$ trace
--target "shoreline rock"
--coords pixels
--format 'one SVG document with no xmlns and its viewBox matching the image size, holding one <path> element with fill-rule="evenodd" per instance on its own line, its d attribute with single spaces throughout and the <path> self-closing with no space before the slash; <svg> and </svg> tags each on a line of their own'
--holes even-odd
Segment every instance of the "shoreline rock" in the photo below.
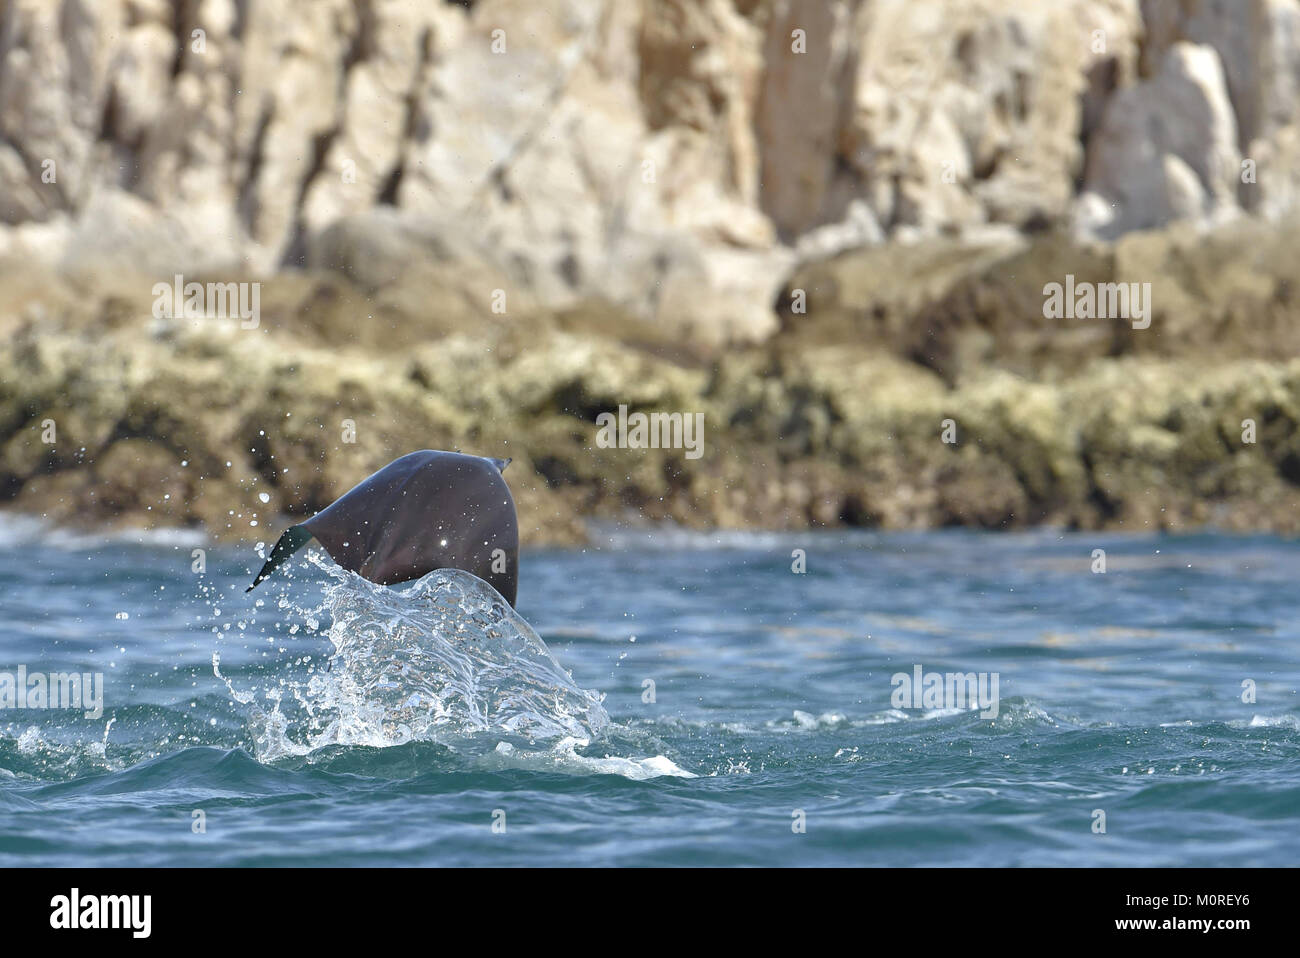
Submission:
<svg viewBox="0 0 1300 958">
<path fill-rule="evenodd" d="M 1108 0 L 598 0 L 435 2 L 412 0 L 0 1 L 0 503 L 72 522 L 203 526 L 219 537 L 259 538 L 276 515 L 310 513 L 398 454 L 430 446 L 510 456 L 526 541 L 581 541 L 584 520 L 634 516 L 701 527 L 1024 525 L 1294 529 L 1298 478 L 1296 375 L 1300 318 L 1292 253 L 1300 246 L 1300 0 L 1245 0 L 1239 5 Z M 705 414 L 705 456 L 595 447 L 595 416 L 625 404 L 636 411 Z M 254 328 L 158 315 L 149 292 L 177 275 L 202 284 L 260 284 Z M 1075 284 L 1149 283 L 1151 322 L 1046 319 L 1043 288 Z"/>
<path fill-rule="evenodd" d="M 1133 235 L 1110 247 L 1075 247 L 1061 234 L 1040 234 L 1013 244 L 948 241 L 875 248 L 804 266 L 789 283 L 806 282 L 807 313 L 782 312 L 782 330 L 765 343 L 711 350 L 686 343 L 604 303 L 492 322 L 471 309 L 433 324 L 417 305 L 429 296 L 421 272 L 369 292 L 334 272 L 291 272 L 266 281 L 256 330 L 218 319 L 155 321 L 145 283 L 117 275 L 97 297 L 79 279 L 0 272 L 0 287 L 19 300 L 0 303 L 0 498 L 7 507 L 90 525 L 201 526 L 217 538 L 255 540 L 272 534 L 280 515 L 309 515 L 391 458 L 417 448 L 443 448 L 514 457 L 510 478 L 527 544 L 582 542 L 585 520 L 670 520 L 688 528 L 931 527 L 958 525 L 997 529 L 1053 524 L 1070 528 L 1300 530 L 1300 357 L 1300 305 L 1289 279 L 1293 228 L 1255 225 L 1191 238 L 1177 230 Z M 1068 269 L 1100 281 L 1137 277 L 1153 283 L 1153 321 L 1145 331 L 1118 320 L 1045 320 L 1042 286 Z M 595 417 L 622 405 L 634 410 L 704 414 L 704 455 L 689 461 L 680 449 L 601 449 Z M 55 444 L 40 441 L 47 419 L 57 428 Z M 957 442 L 940 438 L 949 419 Z M 1252 419 L 1255 443 L 1242 441 Z"/>
</svg>

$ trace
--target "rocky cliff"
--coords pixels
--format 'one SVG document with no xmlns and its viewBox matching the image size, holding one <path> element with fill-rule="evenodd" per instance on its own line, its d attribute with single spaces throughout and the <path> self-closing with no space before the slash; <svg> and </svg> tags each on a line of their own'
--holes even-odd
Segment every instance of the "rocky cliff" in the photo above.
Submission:
<svg viewBox="0 0 1300 958">
<path fill-rule="evenodd" d="M 416 0 L 3 0 L 0 20 L 0 253 L 77 266 L 267 275 L 297 265 L 353 270 L 370 286 L 385 280 L 397 252 L 452 265 L 471 307 L 503 288 L 520 307 L 564 308 L 594 298 L 707 339 L 762 337 L 773 330 L 773 296 L 797 261 L 854 246 L 997 226 L 1019 229 L 1061 226 L 1104 238 L 1177 220 L 1210 225 L 1246 211 L 1277 219 L 1291 210 L 1300 176 L 1300 8 L 1294 0 L 716 0 L 482 0 L 463 4 Z"/>
<path fill-rule="evenodd" d="M 580 538 L 580 515 L 665 517 L 701 525 L 1032 523 L 1293 528 L 1300 457 L 1293 219 L 1300 185 L 1300 1 L 1290 0 L 750 0 L 476 0 L 0 0 L 0 495 L 56 518 L 188 523 L 248 536 L 250 516 L 313 510 L 387 458 L 426 445 L 522 454 L 513 480 L 538 538 Z M 616 406 L 705 411 L 711 455 L 687 465 L 679 453 L 593 449 L 593 417 Z M 175 277 L 261 284 L 258 327 L 236 332 L 156 319 L 152 290 Z M 1043 287 L 1066 278 L 1153 284 L 1151 326 L 1045 319 Z M 939 443 L 940 422 L 951 418 L 964 442 Z M 1258 424 L 1259 440 L 1244 444 L 1243 420 Z M 45 420 L 58 424 L 58 442 L 40 438 Z"/>
</svg>

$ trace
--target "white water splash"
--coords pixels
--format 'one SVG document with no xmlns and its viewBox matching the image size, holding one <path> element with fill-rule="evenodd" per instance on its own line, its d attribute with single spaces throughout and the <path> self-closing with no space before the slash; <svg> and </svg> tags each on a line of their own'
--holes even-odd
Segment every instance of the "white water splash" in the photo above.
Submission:
<svg viewBox="0 0 1300 958">
<path fill-rule="evenodd" d="M 235 700 L 250 708 L 257 758 L 262 761 L 307 754 L 331 745 L 385 747 L 426 740 L 509 764 L 541 763 L 581 771 L 612 772 L 634 778 L 688 774 L 662 756 L 651 759 L 586 759 L 573 751 L 601 736 L 611 725 L 599 694 L 580 688 L 559 664 L 533 629 L 490 585 L 465 571 L 439 569 L 405 587 L 385 588 L 318 559 L 312 559 L 334 579 L 326 588 L 323 609 L 333 621 L 326 635 L 335 647 L 329 671 L 316 673 L 303 683 L 285 682 L 264 692 L 269 708 L 259 706 L 250 692 L 237 690 L 220 672 L 220 658 L 213 656 L 214 673 L 225 682 Z M 280 709 L 287 694 L 310 719 L 302 729 Z"/>
<path fill-rule="evenodd" d="M 1272 716 L 1254 714 L 1248 723 L 1243 723 L 1238 720 L 1231 720 L 1228 724 L 1235 727 L 1266 728 L 1288 728 L 1292 730 L 1300 730 L 1300 718 L 1291 714 Z"/>
</svg>

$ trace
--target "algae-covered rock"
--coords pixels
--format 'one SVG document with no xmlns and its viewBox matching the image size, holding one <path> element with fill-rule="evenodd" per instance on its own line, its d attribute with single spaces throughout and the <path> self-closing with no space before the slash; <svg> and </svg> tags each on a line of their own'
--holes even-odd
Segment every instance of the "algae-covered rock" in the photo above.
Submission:
<svg viewBox="0 0 1300 958">
<path fill-rule="evenodd" d="M 289 273 L 269 284 L 256 327 L 156 319 L 145 280 L 120 275 L 88 287 L 83 277 L 30 286 L 0 273 L 0 331 L 0 494 L 11 507 L 75 524 L 200 525 L 217 537 L 256 541 L 327 504 L 375 469 L 416 448 L 445 448 L 515 459 L 508 473 L 526 543 L 582 541 L 588 521 L 671 522 L 694 528 L 795 528 L 826 526 L 1014 528 L 1043 522 L 1072 527 L 1296 529 L 1300 522 L 1300 375 L 1285 228 L 1259 226 L 1228 235 L 1134 234 L 1113 247 L 1081 247 L 1057 232 L 1013 242 L 948 240 L 882 248 L 807 265 L 787 286 L 805 290 L 807 311 L 787 313 L 782 331 L 763 344 L 703 351 L 601 300 L 560 312 L 425 317 L 405 291 L 368 291 L 339 273 Z M 1156 296 L 1149 329 L 1109 319 L 1059 323 L 1043 316 L 1043 287 L 1067 270 L 1081 282 L 1150 277 Z M 702 416 L 697 448 L 633 448 L 597 441 L 601 414 Z"/>
</svg>

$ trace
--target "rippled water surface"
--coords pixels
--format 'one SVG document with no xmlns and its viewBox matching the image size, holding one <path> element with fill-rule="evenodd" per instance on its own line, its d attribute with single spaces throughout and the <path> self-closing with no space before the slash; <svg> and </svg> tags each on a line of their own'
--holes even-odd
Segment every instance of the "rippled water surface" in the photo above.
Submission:
<svg viewBox="0 0 1300 958">
<path fill-rule="evenodd" d="M 75 537 L 12 518 L 0 523 L 0 673 L 103 673 L 103 714 L 36 708 L 0 710 L 0 865 L 562 864 L 1096 865 L 1300 863 L 1300 658 L 1296 619 L 1300 544 L 1269 538 L 942 533 L 906 535 L 687 535 L 671 531 L 607 533 L 589 550 L 524 553 L 517 617 L 479 580 L 454 571 L 388 590 L 305 558 L 246 596 L 256 554 L 207 546 L 203 575 L 185 537 Z M 896 709 L 892 676 L 924 671 L 996 675 L 997 702 Z M 1093 549 L 1106 550 L 1106 574 L 1092 573 Z M 806 551 L 806 574 L 792 572 L 793 550 Z"/>
</svg>

